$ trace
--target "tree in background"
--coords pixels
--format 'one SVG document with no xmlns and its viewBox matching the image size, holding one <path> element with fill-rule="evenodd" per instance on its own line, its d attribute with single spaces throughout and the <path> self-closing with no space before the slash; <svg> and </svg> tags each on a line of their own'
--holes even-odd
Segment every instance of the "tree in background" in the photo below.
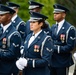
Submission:
<svg viewBox="0 0 76 75">
<path fill-rule="evenodd" d="M 75 19 L 76 15 L 76 5 L 75 7 L 76 3 L 76 0 L 32 0 L 35 1 L 39 2 L 43 4 L 44 4 L 44 6 L 41 12 L 42 13 L 48 16 L 48 21 L 50 24 L 51 25 L 56 22 L 54 21 L 53 16 L 53 4 L 58 3 L 63 5 L 68 8 L 69 8 L 70 12 L 68 14 L 67 12 L 67 17 L 66 18 L 69 22 L 75 26 L 76 26 L 76 17 Z M 17 3 L 22 7 L 20 7 L 18 15 L 26 22 L 29 18 L 30 17 L 28 7 L 29 6 L 28 2 L 29 0 L 0 0 L 1 1 L 3 2 L 1 3 L 4 3 L 8 1 L 16 3 Z"/>
<path fill-rule="evenodd" d="M 54 1 L 50 0 L 33 0 L 39 2 L 43 4 L 44 4 L 44 6 L 41 13 L 42 13 L 48 16 L 48 21 L 50 24 L 51 26 L 54 22 L 53 17 L 53 12 L 52 14 L 53 10 L 53 9 L 52 5 L 54 4 Z M 11 2 L 17 3 L 22 7 L 20 7 L 18 15 L 26 22 L 29 18 L 30 16 L 28 8 L 29 4 L 28 3 L 29 0 L 8 0 Z M 7 2 L 6 0 L 4 1 Z"/>
<path fill-rule="evenodd" d="M 18 15 L 26 22 L 29 18 L 30 14 L 29 16 L 28 7 L 28 0 L 10 0 L 10 2 L 13 2 L 19 4 L 20 6 Z"/>
<path fill-rule="evenodd" d="M 50 24 L 51 25 L 56 22 L 54 21 L 53 16 L 53 5 L 55 2 L 55 0 L 33 0 L 39 2 L 43 4 L 44 4 L 44 6 L 41 12 L 42 13 L 48 16 L 48 21 Z"/>
<path fill-rule="evenodd" d="M 0 0 L 0 5 L 2 3 L 3 4 L 7 3 L 5 2 L 10 0 L 8 0 Z"/>
</svg>

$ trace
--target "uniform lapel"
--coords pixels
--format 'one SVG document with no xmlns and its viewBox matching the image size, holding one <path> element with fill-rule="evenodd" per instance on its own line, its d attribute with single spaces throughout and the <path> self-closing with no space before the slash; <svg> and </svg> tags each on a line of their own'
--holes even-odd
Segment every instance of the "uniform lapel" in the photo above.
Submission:
<svg viewBox="0 0 76 75">
<path fill-rule="evenodd" d="M 53 35 L 56 39 L 57 33 L 56 28 L 56 24 L 55 23 L 53 30 Z"/>
<path fill-rule="evenodd" d="M 14 27 L 16 27 L 18 24 L 19 20 L 18 19 L 19 17 L 18 16 L 13 20 L 15 21 L 12 21 Z"/>
<path fill-rule="evenodd" d="M 55 25 L 54 32 L 55 35 L 57 35 L 57 25 Z"/>
<path fill-rule="evenodd" d="M 43 35 L 44 32 L 42 31 L 35 39 L 30 45 L 29 48 L 38 41 L 40 40 Z"/>
<path fill-rule="evenodd" d="M 6 36 L 10 31 L 11 29 L 11 24 L 2 35 L 1 37 L 0 35 L 0 40 Z"/>
<path fill-rule="evenodd" d="M 0 38 L 2 36 L 3 32 L 2 28 L 0 26 Z"/>
<path fill-rule="evenodd" d="M 25 47 L 26 50 L 28 48 L 28 44 L 32 34 L 31 34 L 28 36 L 27 37 L 24 43 Z"/>
</svg>

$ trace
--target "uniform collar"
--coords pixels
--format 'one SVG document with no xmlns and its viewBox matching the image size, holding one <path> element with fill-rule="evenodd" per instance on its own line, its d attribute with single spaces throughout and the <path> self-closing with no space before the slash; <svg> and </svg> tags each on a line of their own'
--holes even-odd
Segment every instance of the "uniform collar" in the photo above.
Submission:
<svg viewBox="0 0 76 75">
<path fill-rule="evenodd" d="M 36 38 L 42 31 L 41 29 L 40 31 L 35 34 L 33 32 L 33 36 Z"/>
<path fill-rule="evenodd" d="M 12 23 L 17 17 L 17 13 L 16 15 L 12 17 Z"/>
<path fill-rule="evenodd" d="M 11 21 L 10 23 L 4 26 L 3 25 L 2 23 L 1 25 L 3 28 L 3 34 L 5 32 L 7 28 L 11 25 Z"/>
<path fill-rule="evenodd" d="M 56 25 L 57 23 L 59 28 L 60 26 L 60 29 L 65 21 L 65 19 L 64 19 L 58 23 L 56 21 Z"/>
<path fill-rule="evenodd" d="M 58 23 L 56 21 L 56 24 L 58 24 L 57 35 L 58 33 L 62 27 L 65 21 L 65 19 L 64 19 Z"/>
</svg>

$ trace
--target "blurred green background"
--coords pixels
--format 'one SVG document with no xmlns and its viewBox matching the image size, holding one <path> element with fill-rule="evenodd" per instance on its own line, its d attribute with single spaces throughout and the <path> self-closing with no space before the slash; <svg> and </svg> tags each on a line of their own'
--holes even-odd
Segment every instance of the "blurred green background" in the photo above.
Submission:
<svg viewBox="0 0 76 75">
<path fill-rule="evenodd" d="M 76 3 L 76 0 L 32 0 L 35 1 L 39 2 L 45 5 L 42 10 L 41 13 L 42 13 L 48 16 L 48 18 L 49 16 L 48 21 L 50 24 L 51 25 L 56 22 L 54 20 L 53 17 L 53 4 L 58 3 L 63 5 L 67 7 L 70 11 L 71 12 L 67 13 L 66 20 L 76 27 L 76 5 L 75 7 Z M 16 3 L 17 3 L 22 7 L 20 7 L 18 15 L 26 22 L 29 18 L 30 17 L 28 7 L 29 6 L 28 1 L 30 0 L 0 0 L 0 3 L 3 3 L 4 4 L 8 1 Z"/>
</svg>

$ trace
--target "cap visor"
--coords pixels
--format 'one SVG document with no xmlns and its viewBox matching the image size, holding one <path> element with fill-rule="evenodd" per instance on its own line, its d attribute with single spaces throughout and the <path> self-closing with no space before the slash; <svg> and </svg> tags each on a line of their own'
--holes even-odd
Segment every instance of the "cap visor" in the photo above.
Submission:
<svg viewBox="0 0 76 75">
<path fill-rule="evenodd" d="M 40 6 L 35 6 L 31 5 L 33 6 L 29 6 L 28 10 L 29 8 L 29 10 L 34 9 Z"/>
<path fill-rule="evenodd" d="M 38 21 L 38 20 L 33 19 L 29 19 L 29 21 L 35 21 L 33 22 Z"/>
<path fill-rule="evenodd" d="M 54 9 L 53 13 L 58 13 L 65 12 L 65 10 L 58 9 Z"/>
<path fill-rule="evenodd" d="M 5 14 L 10 12 L 6 11 L 8 12 L 3 11 L 0 11 L 0 14 Z"/>
<path fill-rule="evenodd" d="M 12 9 L 18 8 L 16 7 L 9 7 Z"/>
</svg>

